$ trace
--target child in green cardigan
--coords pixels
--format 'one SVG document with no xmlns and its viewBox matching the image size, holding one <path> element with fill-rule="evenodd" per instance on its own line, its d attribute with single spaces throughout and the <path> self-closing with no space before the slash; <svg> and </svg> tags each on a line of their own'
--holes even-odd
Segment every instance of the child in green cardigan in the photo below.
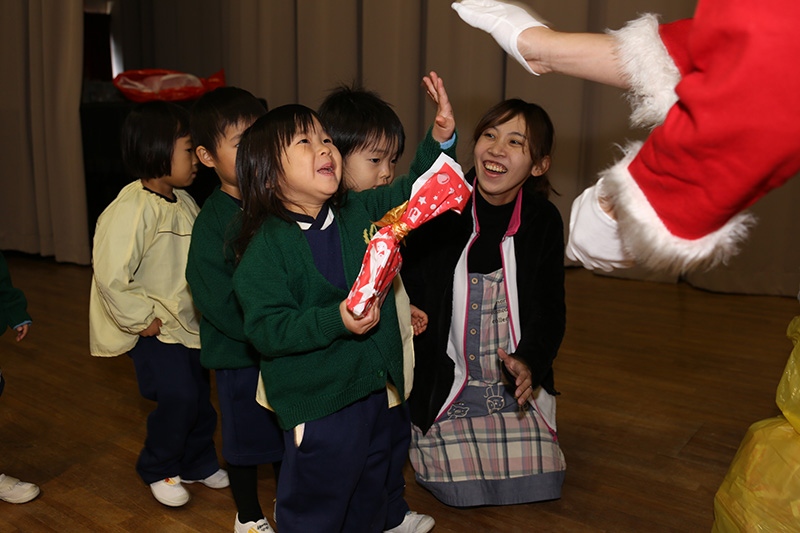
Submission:
<svg viewBox="0 0 800 533">
<path fill-rule="evenodd" d="M 205 202 L 194 224 L 186 272 L 195 305 L 202 314 L 200 329 L 202 366 L 215 371 L 217 391 L 222 419 L 222 454 L 227 462 L 230 485 L 237 511 L 234 526 L 234 533 L 246 533 L 251 530 L 267 533 L 273 531 L 259 504 L 257 489 L 258 479 L 257 464 L 272 463 L 277 483 L 283 451 L 283 437 L 274 415 L 256 403 L 260 355 L 246 340 L 243 330 L 243 315 L 233 289 L 235 258 L 230 241 L 238 232 L 241 198 L 235 171 L 235 162 L 238 145 L 245 130 L 267 111 L 264 105 L 248 91 L 235 87 L 222 87 L 203 95 L 193 106 L 191 116 L 191 132 L 197 156 L 201 163 L 215 170 L 220 183 Z"/>
<path fill-rule="evenodd" d="M 237 156 L 237 174 L 243 196 L 242 230 L 236 252 L 242 255 L 234 277 L 234 288 L 244 311 L 246 335 L 262 355 L 262 372 L 267 395 L 285 432 L 285 452 L 277 500 L 277 517 L 282 533 L 317 531 L 382 531 L 386 520 L 386 480 L 391 446 L 386 385 L 392 382 L 402 397 L 404 385 L 402 348 L 393 294 L 389 294 L 381 307 L 374 306 L 359 319 L 346 308 L 345 301 L 350 287 L 357 276 L 366 247 L 362 234 L 387 211 L 408 199 L 414 179 L 431 165 L 454 135 L 455 123 L 443 84 L 433 73 L 426 86 L 440 104 L 433 129 L 419 148 L 410 177 L 397 180 L 395 185 L 349 194 L 342 182 L 342 158 L 312 110 L 300 105 L 279 106 L 257 121 L 242 139 Z"/>
<path fill-rule="evenodd" d="M 27 335 L 31 322 L 31 318 L 27 312 L 27 301 L 22 291 L 13 286 L 6 261 L 4 257 L 0 252 L 0 329 L 0 334 L 4 333 L 8 327 L 16 332 L 16 340 L 21 341 Z M 39 496 L 40 490 L 38 486 L 4 474 L 0 474 L 0 500 L 12 503 L 25 503 Z M 4 382 L 0 372 L 0 394 L 2 393 Z"/>
<path fill-rule="evenodd" d="M 358 87 L 340 86 L 330 92 L 321 105 L 318 112 L 325 127 L 342 157 L 342 175 L 348 189 L 355 192 L 388 185 L 394 181 L 397 161 L 403 154 L 405 145 L 405 133 L 402 123 L 392 107 L 375 92 Z M 411 304 L 399 275 L 393 279 L 393 288 L 404 352 L 404 368 L 405 398 L 400 398 L 393 386 L 387 387 L 391 420 L 392 451 L 387 482 L 387 520 L 385 526 L 385 533 L 426 533 L 434 527 L 436 521 L 430 516 L 411 511 L 403 496 L 405 481 L 403 470 L 407 462 L 411 435 L 411 423 L 407 404 L 403 400 L 408 399 L 413 384 L 414 355 L 413 336 L 423 332 L 427 324 L 427 314 Z"/>
</svg>

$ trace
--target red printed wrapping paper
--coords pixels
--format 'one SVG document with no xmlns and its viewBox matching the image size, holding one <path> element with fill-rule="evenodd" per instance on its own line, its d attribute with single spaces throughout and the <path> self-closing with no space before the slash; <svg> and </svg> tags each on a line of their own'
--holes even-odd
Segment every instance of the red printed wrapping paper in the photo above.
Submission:
<svg viewBox="0 0 800 533">
<path fill-rule="evenodd" d="M 399 245 L 407 233 L 449 209 L 461 213 L 471 194 L 472 188 L 465 180 L 460 165 L 447 155 L 441 154 L 432 167 L 417 179 L 412 187 L 411 198 L 405 203 L 391 210 L 376 225 L 383 226 L 372 238 L 368 244 L 360 272 L 347 297 L 347 308 L 357 317 L 363 316 L 374 304 L 381 305 L 402 263 Z"/>
</svg>

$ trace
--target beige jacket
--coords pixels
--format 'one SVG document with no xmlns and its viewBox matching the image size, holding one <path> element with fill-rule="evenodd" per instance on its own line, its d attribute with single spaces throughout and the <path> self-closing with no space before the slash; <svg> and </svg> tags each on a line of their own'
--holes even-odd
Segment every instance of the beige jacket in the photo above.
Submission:
<svg viewBox="0 0 800 533">
<path fill-rule="evenodd" d="M 181 344 L 191 348 L 199 348 L 199 314 L 194 306 L 185 277 L 185 272 L 192 228 L 199 209 L 190 195 L 183 190 L 173 190 L 178 201 L 172 202 L 145 189 L 138 180 L 123 188 L 117 197 L 104 211 L 99 218 L 94 239 L 93 258 L 94 273 L 91 287 L 89 336 L 91 354 L 97 356 L 115 356 L 128 352 L 138 341 L 138 333 L 145 329 L 158 317 L 163 323 L 159 340 L 169 344 Z"/>
</svg>

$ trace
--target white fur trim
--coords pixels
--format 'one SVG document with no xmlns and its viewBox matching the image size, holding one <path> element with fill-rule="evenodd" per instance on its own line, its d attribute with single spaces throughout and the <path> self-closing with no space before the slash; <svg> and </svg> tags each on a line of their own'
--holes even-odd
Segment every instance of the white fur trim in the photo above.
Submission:
<svg viewBox="0 0 800 533">
<path fill-rule="evenodd" d="M 657 16 L 652 14 L 644 14 L 638 19 L 629 22 L 621 29 L 607 32 L 615 38 L 616 44 L 615 51 L 621 63 L 623 73 L 630 85 L 630 91 L 627 96 L 632 108 L 630 122 L 632 126 L 653 127 L 663 122 L 669 109 L 677 102 L 675 88 L 680 79 L 680 73 L 660 38 L 658 30 L 659 24 Z"/>
<path fill-rule="evenodd" d="M 739 244 L 747 238 L 749 230 L 756 222 L 755 217 L 747 213 L 738 213 L 722 227 L 714 232 L 697 239 L 686 239 L 675 236 L 665 226 L 629 172 L 628 166 L 641 148 L 642 142 L 634 142 L 623 148 L 624 157 L 610 168 L 602 172 L 601 194 L 611 199 L 624 248 L 640 264 L 655 270 L 677 273 L 703 268 L 708 269 L 725 262 L 738 253 Z"/>
</svg>

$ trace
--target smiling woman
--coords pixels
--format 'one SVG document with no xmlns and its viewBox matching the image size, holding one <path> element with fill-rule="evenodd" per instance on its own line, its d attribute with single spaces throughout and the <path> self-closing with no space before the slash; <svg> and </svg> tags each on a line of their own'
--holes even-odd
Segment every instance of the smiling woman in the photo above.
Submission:
<svg viewBox="0 0 800 533">
<path fill-rule="evenodd" d="M 563 225 L 557 209 L 548 199 L 550 185 L 547 177 L 554 134 L 552 123 L 543 108 L 517 99 L 506 100 L 490 109 L 479 122 L 474 135 L 474 190 L 472 200 L 461 214 L 446 214 L 409 235 L 408 258 L 403 271 L 411 302 L 429 315 L 428 329 L 415 339 L 417 362 L 414 387 L 410 399 L 413 427 L 410 457 L 418 481 L 445 504 L 462 507 L 513 504 L 560 498 L 566 464 L 556 434 L 555 397 L 552 364 L 562 340 L 565 324 L 563 248 Z"/>
<path fill-rule="evenodd" d="M 517 99 L 511 99 L 503 102 L 488 112 L 476 127 L 474 139 L 474 161 L 478 188 L 486 201 L 495 206 L 507 204 L 515 199 L 519 190 L 530 177 L 535 177 L 549 192 L 549 180 L 544 176 L 550 166 L 551 159 L 550 154 L 553 144 L 554 129 L 549 117 L 542 108 L 534 104 L 529 104 Z"/>
</svg>

